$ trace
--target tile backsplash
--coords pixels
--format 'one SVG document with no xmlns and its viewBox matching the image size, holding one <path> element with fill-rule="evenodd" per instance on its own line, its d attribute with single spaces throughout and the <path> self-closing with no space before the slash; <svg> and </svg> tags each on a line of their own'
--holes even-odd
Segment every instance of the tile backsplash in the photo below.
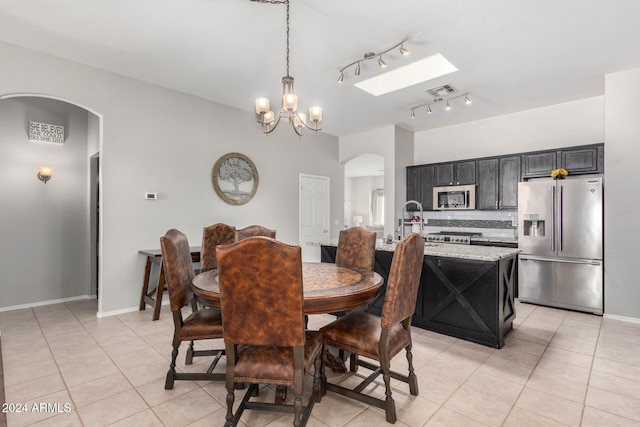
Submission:
<svg viewBox="0 0 640 427">
<path fill-rule="evenodd" d="M 481 233 L 486 237 L 516 237 L 517 227 L 514 226 L 512 220 L 517 220 L 517 210 L 498 210 L 494 211 L 474 210 L 472 211 L 432 211 L 424 212 L 423 217 L 425 222 L 424 227 L 424 233 L 430 233 L 444 231 L 454 231 L 477 232 Z M 420 212 L 409 212 L 409 217 L 415 215 L 419 216 Z"/>
</svg>

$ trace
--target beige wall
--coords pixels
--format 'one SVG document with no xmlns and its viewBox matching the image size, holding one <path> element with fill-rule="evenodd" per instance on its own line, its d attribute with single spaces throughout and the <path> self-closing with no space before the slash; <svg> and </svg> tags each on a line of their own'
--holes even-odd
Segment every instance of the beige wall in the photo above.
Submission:
<svg viewBox="0 0 640 427">
<path fill-rule="evenodd" d="M 185 232 L 194 246 L 200 243 L 202 227 L 217 222 L 225 222 L 241 227 L 259 222 L 277 230 L 279 239 L 291 243 L 298 243 L 298 189 L 299 173 L 328 176 L 330 180 L 332 236 L 336 236 L 343 216 L 344 171 L 338 160 L 338 139 L 326 134 L 304 137 L 302 142 L 286 126 L 266 138 L 257 127 L 253 113 L 242 111 L 163 88 L 9 45 L 0 42 L 0 97 L 17 93 L 37 93 L 64 99 L 89 109 L 102 119 L 101 166 L 100 294 L 99 310 L 102 315 L 135 309 L 139 302 L 144 262 L 137 250 L 159 247 L 159 237 L 170 228 L 177 228 Z M 242 152 L 254 161 L 260 176 L 260 185 L 254 199 L 242 206 L 227 205 L 215 194 L 210 181 L 211 168 L 217 159 L 228 152 Z M 0 301 L 0 307 L 46 301 L 49 297 L 39 289 L 33 289 L 22 298 L 10 302 Z M 159 193 L 157 202 L 144 200 L 143 195 L 146 191 Z M 9 284 L 1 278 L 0 287 L 25 285 L 23 283 Z M 31 247 L 34 241 L 19 241 L 20 246 Z M 0 158 L 0 174 L 7 164 Z M 57 185 L 53 179 L 46 187 Z"/>
</svg>

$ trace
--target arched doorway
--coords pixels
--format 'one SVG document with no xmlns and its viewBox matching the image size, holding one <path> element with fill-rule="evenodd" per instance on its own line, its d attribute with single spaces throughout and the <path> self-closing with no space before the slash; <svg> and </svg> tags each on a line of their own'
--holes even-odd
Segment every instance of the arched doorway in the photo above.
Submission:
<svg viewBox="0 0 640 427">
<path fill-rule="evenodd" d="M 385 204 L 384 189 L 384 157 L 377 154 L 367 153 L 361 153 L 349 159 L 345 164 L 345 190 L 344 223 L 345 227 L 361 225 L 377 232 L 379 239 L 383 237 L 385 220 L 384 209 Z"/>
<path fill-rule="evenodd" d="M 26 93 L 0 95 L 0 120 L 3 131 L 0 136 L 0 179 L 6 184 L 0 184 L 0 194 L 6 207 L 0 215 L 0 232 L 12 236 L 11 243 L 0 248 L 1 269 L 6 280 L 0 290 L 1 310 L 32 306 L 99 296 L 99 232 L 97 159 L 102 145 L 102 116 L 88 108 L 55 96 Z M 62 143 L 36 141 L 29 137 L 30 122 L 58 125 L 65 129 Z M 36 178 L 39 166 L 53 167 L 52 179 L 44 184 Z"/>
</svg>

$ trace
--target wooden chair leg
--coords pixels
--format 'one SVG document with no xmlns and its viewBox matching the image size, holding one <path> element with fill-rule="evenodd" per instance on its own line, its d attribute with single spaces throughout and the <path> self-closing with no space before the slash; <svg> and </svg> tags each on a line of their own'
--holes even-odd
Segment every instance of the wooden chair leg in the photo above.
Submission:
<svg viewBox="0 0 640 427">
<path fill-rule="evenodd" d="M 175 378 L 176 371 L 175 370 L 177 355 L 178 355 L 179 343 L 177 347 L 174 343 L 172 354 L 172 359 L 169 370 L 167 373 L 165 384 L 165 390 L 169 390 L 173 389 Z"/>
<path fill-rule="evenodd" d="M 409 371 L 408 378 L 408 382 L 411 395 L 417 396 L 419 393 L 417 377 L 415 374 L 413 365 L 412 360 L 413 356 L 412 355 L 411 346 L 408 346 L 406 350 L 406 355 L 408 363 Z"/>
<path fill-rule="evenodd" d="M 194 351 L 195 353 L 194 346 L 194 342 L 193 340 L 189 342 L 189 345 L 186 354 L 185 365 L 191 365 L 193 361 Z"/>
<path fill-rule="evenodd" d="M 162 263 L 160 266 L 160 270 L 157 284 L 156 293 L 156 297 L 154 306 L 154 310 L 153 319 L 154 321 L 159 319 L 161 306 L 162 304 L 162 299 L 164 291 L 165 283 L 164 269 Z"/>
<path fill-rule="evenodd" d="M 140 303 L 139 308 L 140 311 L 144 311 L 146 307 L 146 298 L 148 294 L 150 275 L 152 263 L 151 262 L 150 257 L 147 257 L 145 267 L 145 271 L 143 281 L 142 291 Z"/>
</svg>

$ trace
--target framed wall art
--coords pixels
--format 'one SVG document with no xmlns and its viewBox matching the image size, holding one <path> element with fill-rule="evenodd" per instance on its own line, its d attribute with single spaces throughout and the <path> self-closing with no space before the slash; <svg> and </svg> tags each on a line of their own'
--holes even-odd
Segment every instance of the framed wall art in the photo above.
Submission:
<svg viewBox="0 0 640 427">
<path fill-rule="evenodd" d="M 213 167 L 211 177 L 213 186 L 217 194 L 226 202 L 233 205 L 241 205 L 246 203 L 252 199 L 258 189 L 259 178 L 257 169 L 252 161 L 245 155 L 238 153 L 229 153 L 219 158 Z"/>
</svg>

